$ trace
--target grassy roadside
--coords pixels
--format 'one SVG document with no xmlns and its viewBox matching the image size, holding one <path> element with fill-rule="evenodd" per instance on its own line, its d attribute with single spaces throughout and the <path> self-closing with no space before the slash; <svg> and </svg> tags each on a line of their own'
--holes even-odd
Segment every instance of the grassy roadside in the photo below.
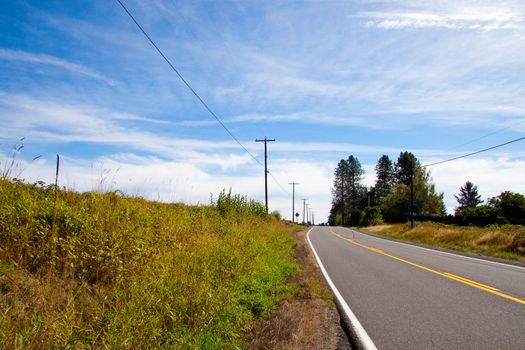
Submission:
<svg viewBox="0 0 525 350">
<path fill-rule="evenodd" d="M 244 347 L 246 331 L 255 320 L 267 316 L 277 308 L 280 302 L 297 292 L 297 287 L 288 280 L 299 272 L 292 248 L 297 244 L 290 235 L 291 228 L 273 218 L 261 214 L 258 205 L 241 197 L 224 194 L 214 206 L 191 206 L 151 202 L 138 198 L 129 198 L 113 193 L 106 194 L 61 192 L 57 204 L 56 231 L 51 230 L 53 207 L 53 188 L 0 181 L 0 349 L 60 348 L 125 348 L 236 349 Z"/>
<path fill-rule="evenodd" d="M 412 230 L 409 224 L 390 224 L 373 226 L 361 228 L 362 230 L 387 237 L 432 245 L 445 248 L 497 257 L 525 262 L 525 226 L 513 225 L 504 225 L 500 226 L 496 225 L 486 227 L 462 226 L 458 226 L 427 222 L 417 223 Z"/>
<path fill-rule="evenodd" d="M 326 285 L 305 238 L 307 230 L 300 230 L 293 235 L 297 243 L 294 249 L 296 260 L 300 268 L 300 273 L 290 278 L 290 282 L 299 287 L 293 298 L 285 300 L 280 304 L 279 308 L 268 317 L 259 320 L 253 323 L 249 330 L 249 340 L 246 347 L 250 350 L 315 350 L 319 349 L 330 350 L 338 350 L 349 349 L 350 345 L 340 325 L 340 317 L 333 301 L 333 296 Z"/>
</svg>

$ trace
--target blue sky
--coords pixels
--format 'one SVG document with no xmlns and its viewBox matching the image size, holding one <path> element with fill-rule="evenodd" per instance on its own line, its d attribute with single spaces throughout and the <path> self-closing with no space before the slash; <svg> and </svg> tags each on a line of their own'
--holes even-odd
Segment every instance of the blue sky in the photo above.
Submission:
<svg viewBox="0 0 525 350">
<path fill-rule="evenodd" d="M 308 198 L 319 222 L 328 216 L 333 171 L 338 161 L 353 153 L 367 170 L 365 183 L 374 184 L 374 164 L 383 153 L 395 160 L 400 151 L 413 151 L 423 164 L 449 158 L 520 137 L 525 133 L 525 5 L 522 1 L 216 1 L 122 0 L 190 84 L 250 152 L 263 162 L 263 146 L 253 140 L 266 136 L 278 140 L 269 145 L 269 168 L 277 182 L 269 178 L 270 206 L 289 218 L 291 213 L 291 181 L 299 182 L 296 198 Z M 260 200 L 264 199 L 263 169 L 230 138 L 158 55 L 115 1 L 5 1 L 0 4 L 0 141 L 3 168 L 11 145 L 24 136 L 25 147 L 18 156 L 24 179 L 52 182 L 54 153 L 63 156 L 61 183 L 78 191 L 116 189 L 154 199 L 205 204 L 224 187 Z M 524 193 L 525 153 L 521 142 L 488 153 L 430 168 L 438 191 L 444 192 L 449 211 L 456 205 L 453 195 L 467 179 L 476 183 L 485 199 L 506 190 Z"/>
</svg>

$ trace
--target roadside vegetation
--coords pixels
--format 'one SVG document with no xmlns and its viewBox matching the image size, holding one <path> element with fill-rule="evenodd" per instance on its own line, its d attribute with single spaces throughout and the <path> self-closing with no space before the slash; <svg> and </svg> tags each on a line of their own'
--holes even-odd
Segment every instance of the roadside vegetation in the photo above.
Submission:
<svg viewBox="0 0 525 350">
<path fill-rule="evenodd" d="M 367 227 L 362 228 L 364 231 L 378 234 L 387 237 L 432 245 L 467 252 L 477 253 L 525 262 L 525 226 L 517 225 L 493 225 L 485 227 L 467 226 L 460 226 L 447 224 L 428 222 L 416 222 L 412 230 L 409 224 L 386 224 Z"/>
<path fill-rule="evenodd" d="M 306 240 L 306 230 L 302 229 L 293 235 L 298 244 L 294 247 L 296 260 L 300 266 L 300 272 L 289 281 L 300 287 L 294 299 L 287 299 L 280 304 L 278 309 L 267 318 L 262 318 L 253 323 L 248 332 L 249 338 L 247 350 L 316 350 L 320 349 L 327 350 L 338 350 L 351 348 L 348 340 L 341 326 L 339 314 L 333 301 L 333 295 L 326 284 L 308 244 Z"/>
<path fill-rule="evenodd" d="M 381 156 L 375 166 L 376 180 L 374 186 L 368 187 L 362 184 L 364 172 L 358 159 L 352 155 L 340 161 L 335 170 L 332 205 L 328 224 L 362 227 L 367 231 L 390 237 L 459 250 L 525 261 L 525 196 L 519 193 L 504 191 L 500 195 L 487 199 L 484 204 L 476 185 L 469 181 L 459 188 L 459 192 L 455 197 L 458 203 L 453 215 L 447 213 L 443 200 L 443 193 L 437 193 L 429 172 L 411 152 L 401 152 L 396 162 L 392 162 L 387 155 Z M 416 222 L 414 229 L 410 224 L 404 224 L 411 218 L 411 211 Z"/>
<path fill-rule="evenodd" d="M 296 243 L 290 235 L 293 229 L 266 213 L 262 204 L 223 191 L 214 203 L 206 206 L 191 206 L 159 203 L 128 197 L 116 192 L 103 194 L 60 191 L 56 205 L 56 217 L 54 221 L 54 187 L 39 183 L 31 185 L 14 180 L 3 179 L 0 185 L 0 349 L 83 348 L 123 348 L 238 349 L 246 344 L 246 332 L 256 319 L 268 316 L 283 299 L 290 298 L 299 288 L 288 280 L 299 272 L 292 250 Z"/>
</svg>

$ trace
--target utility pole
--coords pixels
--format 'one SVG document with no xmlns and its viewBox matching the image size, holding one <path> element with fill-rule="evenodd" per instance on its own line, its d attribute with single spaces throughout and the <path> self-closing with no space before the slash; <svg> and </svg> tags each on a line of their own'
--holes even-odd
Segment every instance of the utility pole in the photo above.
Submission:
<svg viewBox="0 0 525 350">
<path fill-rule="evenodd" d="M 309 220 L 309 204 L 306 204 L 306 224 L 308 224 Z"/>
<path fill-rule="evenodd" d="M 312 225 L 314 225 L 315 226 L 314 213 L 313 211 L 312 213 Z"/>
<path fill-rule="evenodd" d="M 306 201 L 309 199 L 304 199 L 304 198 L 302 199 L 303 203 L 303 224 L 305 224 L 305 215 Z"/>
<path fill-rule="evenodd" d="M 295 185 L 298 185 L 299 183 L 292 182 L 287 184 L 292 185 L 293 190 L 292 193 L 292 223 L 294 223 L 295 211 L 294 207 L 295 201 Z"/>
<path fill-rule="evenodd" d="M 268 214 L 268 195 L 267 176 L 268 172 L 267 167 L 267 143 L 269 142 L 273 142 L 276 140 L 274 139 L 268 139 L 267 140 L 266 135 L 264 139 L 256 139 L 255 142 L 264 142 L 264 149 L 265 163 L 264 161 L 265 169 L 265 203 L 266 211 Z"/>
<path fill-rule="evenodd" d="M 309 211 L 309 215 L 310 213 L 309 217 L 309 221 L 311 224 L 312 218 L 312 209 L 310 206 Z"/>
<path fill-rule="evenodd" d="M 413 230 L 414 224 L 414 208 L 413 210 L 414 202 L 414 188 L 413 184 L 414 174 L 414 166 L 413 159 L 411 159 L 411 163 L 410 180 L 410 213 L 411 227 Z"/>
</svg>

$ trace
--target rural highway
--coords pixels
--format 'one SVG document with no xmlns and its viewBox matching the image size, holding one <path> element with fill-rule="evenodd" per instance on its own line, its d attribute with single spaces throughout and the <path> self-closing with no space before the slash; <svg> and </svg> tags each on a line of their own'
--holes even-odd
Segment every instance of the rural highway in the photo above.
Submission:
<svg viewBox="0 0 525 350">
<path fill-rule="evenodd" d="M 335 294 L 343 299 L 353 319 L 352 326 L 362 342 L 370 349 L 525 349 L 525 268 L 443 252 L 388 240 L 340 227 L 313 227 L 307 237 L 317 259 Z"/>
</svg>

